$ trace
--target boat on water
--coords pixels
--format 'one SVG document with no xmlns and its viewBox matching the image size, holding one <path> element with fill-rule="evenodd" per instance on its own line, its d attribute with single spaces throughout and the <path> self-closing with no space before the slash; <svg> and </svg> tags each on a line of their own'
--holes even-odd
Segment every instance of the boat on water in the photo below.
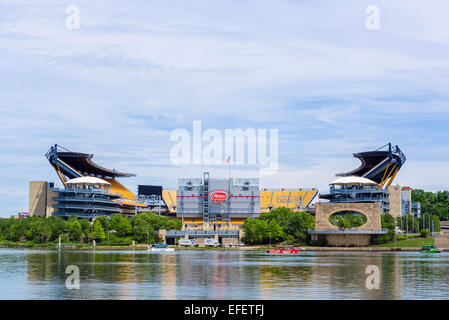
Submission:
<svg viewBox="0 0 449 320">
<path fill-rule="evenodd" d="M 168 245 L 164 244 L 154 244 L 156 245 L 151 245 L 148 247 L 148 251 L 155 252 L 173 252 L 175 251 L 174 248 L 170 248 Z"/>
<path fill-rule="evenodd" d="M 300 250 L 305 250 L 302 248 L 298 248 L 294 247 L 296 248 L 287 248 L 289 249 L 283 248 L 276 248 L 267 250 L 267 253 L 274 254 L 291 255 L 295 255 L 300 253 Z"/>
<path fill-rule="evenodd" d="M 434 245 L 425 245 L 421 248 L 420 252 L 425 253 L 441 253 L 441 250 L 436 248 Z"/>
</svg>

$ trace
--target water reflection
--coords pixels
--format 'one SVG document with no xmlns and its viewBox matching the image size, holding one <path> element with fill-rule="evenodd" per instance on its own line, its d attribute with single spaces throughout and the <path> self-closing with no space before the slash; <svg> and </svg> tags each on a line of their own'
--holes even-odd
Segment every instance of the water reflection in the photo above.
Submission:
<svg viewBox="0 0 449 320">
<path fill-rule="evenodd" d="M 0 249 L 0 299 L 448 299 L 449 286 L 447 276 L 449 269 L 449 254 L 429 255 L 418 253 L 384 252 L 307 252 L 297 256 L 270 256 L 261 252 L 235 251 L 178 251 L 172 254 L 156 254 L 143 251 L 88 251 L 26 250 Z M 68 290 L 65 285 L 67 275 L 65 271 L 68 265 L 77 265 L 80 270 L 80 290 Z M 368 290 L 365 284 L 368 275 L 364 272 L 369 265 L 379 266 L 381 277 L 379 290 Z"/>
</svg>

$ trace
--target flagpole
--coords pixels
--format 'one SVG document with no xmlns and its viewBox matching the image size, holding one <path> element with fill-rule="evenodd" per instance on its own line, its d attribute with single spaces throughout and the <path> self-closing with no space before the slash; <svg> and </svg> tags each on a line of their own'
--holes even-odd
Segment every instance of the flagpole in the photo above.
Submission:
<svg viewBox="0 0 449 320">
<path fill-rule="evenodd" d="M 231 197 L 230 199 L 231 193 L 231 160 L 230 155 L 227 160 L 227 161 L 229 164 L 229 172 L 228 189 L 228 211 L 229 223 L 229 227 L 230 229 L 231 221 L 230 209 L 230 205 Z"/>
</svg>

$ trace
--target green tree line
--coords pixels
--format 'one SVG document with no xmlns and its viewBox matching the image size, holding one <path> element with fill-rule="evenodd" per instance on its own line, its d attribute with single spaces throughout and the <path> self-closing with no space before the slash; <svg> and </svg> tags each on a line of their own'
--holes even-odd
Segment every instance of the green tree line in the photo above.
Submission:
<svg viewBox="0 0 449 320">
<path fill-rule="evenodd" d="M 93 240 L 101 242 L 107 241 L 114 244 L 129 244 L 134 240 L 141 243 L 154 243 L 159 242 L 157 231 L 161 229 L 174 230 L 180 230 L 182 227 L 182 222 L 177 219 L 172 219 L 149 212 L 144 212 L 130 218 L 117 214 L 109 217 L 103 216 L 97 217 L 92 224 L 88 219 L 79 219 L 75 216 L 65 219 L 58 217 L 32 217 L 19 219 L 7 218 L 0 218 L 0 240 L 19 241 L 30 241 L 36 243 L 56 243 L 61 235 L 62 242 L 70 242 L 87 243 Z"/>
<path fill-rule="evenodd" d="M 421 202 L 421 210 L 422 214 L 430 214 L 435 215 L 442 221 L 449 221 L 449 191 L 427 192 L 423 190 L 417 189 L 412 191 L 412 202 Z"/>
<path fill-rule="evenodd" d="M 381 215 L 381 227 L 388 230 L 387 234 L 372 237 L 372 244 L 380 244 L 390 242 L 394 240 L 396 226 L 397 227 L 402 230 L 408 231 L 410 233 L 415 233 L 428 234 L 431 232 L 437 232 L 441 231 L 440 221 L 438 215 L 425 214 L 418 218 L 414 216 L 407 215 L 402 217 L 396 218 L 396 223 L 394 217 L 387 213 Z M 422 230 L 429 230 L 425 233 L 423 233 Z"/>
<path fill-rule="evenodd" d="M 243 227 L 244 235 L 242 239 L 244 243 L 251 244 L 267 244 L 271 241 L 273 243 L 277 243 L 285 241 L 287 243 L 299 243 L 304 244 L 310 242 L 310 237 L 307 231 L 310 228 L 314 228 L 315 222 L 315 218 L 306 212 L 296 212 L 287 208 L 278 208 L 266 213 L 262 213 L 258 218 L 245 220 Z"/>
</svg>

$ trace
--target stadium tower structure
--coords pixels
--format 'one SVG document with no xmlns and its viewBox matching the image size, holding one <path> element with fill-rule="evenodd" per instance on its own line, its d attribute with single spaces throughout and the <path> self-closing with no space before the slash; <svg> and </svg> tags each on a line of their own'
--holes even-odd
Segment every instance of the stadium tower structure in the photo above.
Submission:
<svg viewBox="0 0 449 320">
<path fill-rule="evenodd" d="M 46 153 L 46 157 L 56 172 L 65 187 L 68 180 L 86 176 L 91 176 L 100 178 L 110 183 L 110 189 L 111 193 L 117 194 L 121 197 L 116 200 L 119 204 L 123 214 L 131 215 L 134 214 L 136 208 L 142 208 L 147 206 L 143 203 L 136 203 L 136 196 L 115 179 L 117 178 L 137 176 L 134 174 L 128 173 L 124 173 L 102 167 L 93 162 L 93 154 L 89 154 L 70 151 L 63 147 L 56 144 Z"/>
<path fill-rule="evenodd" d="M 404 165 L 406 158 L 404 154 L 397 145 L 393 147 L 391 143 L 389 143 L 376 150 L 352 154 L 353 156 L 359 159 L 362 163 L 360 167 L 352 171 L 346 173 L 342 173 L 335 175 L 341 177 L 356 176 L 369 179 L 377 183 L 378 187 L 388 189 L 392 183 L 400 168 Z"/>
</svg>

